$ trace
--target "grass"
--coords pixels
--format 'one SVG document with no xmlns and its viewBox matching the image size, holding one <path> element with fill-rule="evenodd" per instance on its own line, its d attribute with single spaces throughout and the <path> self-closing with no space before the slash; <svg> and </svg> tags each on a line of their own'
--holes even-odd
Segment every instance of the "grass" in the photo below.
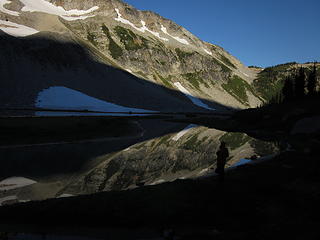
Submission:
<svg viewBox="0 0 320 240">
<path fill-rule="evenodd" d="M 227 73 L 231 73 L 232 71 L 231 69 L 216 59 L 214 58 L 212 58 L 213 63 L 216 65 L 220 66 L 222 72 Z"/>
<path fill-rule="evenodd" d="M 236 149 L 242 146 L 250 140 L 252 138 L 243 133 L 237 132 L 230 132 L 225 134 L 218 140 L 226 142 L 227 147 L 228 147 L 232 150 Z"/>
<path fill-rule="evenodd" d="M 160 61 L 156 59 L 155 61 L 159 64 L 163 66 L 167 63 L 164 61 Z"/>
<path fill-rule="evenodd" d="M 227 65 L 233 68 L 235 68 L 237 67 L 233 64 L 231 62 L 228 58 L 221 54 L 219 54 L 221 60 Z"/>
<path fill-rule="evenodd" d="M 250 92 L 254 93 L 254 91 L 252 87 L 244 80 L 238 76 L 236 75 L 232 76 L 234 77 L 229 78 L 229 80 L 226 84 L 222 84 L 222 87 L 231 95 L 243 104 L 248 105 L 248 101 L 247 90 L 252 91 Z"/>
<path fill-rule="evenodd" d="M 200 140 L 198 139 L 199 133 L 198 133 L 196 134 L 195 134 L 187 140 L 183 146 L 184 149 L 190 150 L 194 152 L 200 153 L 201 151 L 200 147 L 208 138 L 209 137 L 204 137 L 201 139 Z"/>
<path fill-rule="evenodd" d="M 185 59 L 188 57 L 192 56 L 194 53 L 188 52 L 186 52 L 180 49 L 181 48 L 176 48 L 175 51 L 177 55 L 179 60 L 181 61 L 179 62 L 185 63 Z"/>
<path fill-rule="evenodd" d="M 272 154 L 278 151 L 279 149 L 275 143 L 273 142 L 267 142 L 255 139 L 251 139 L 249 143 L 250 143 L 250 147 L 251 146 L 255 149 L 255 153 L 256 153 L 260 156 L 264 156 Z"/>
<path fill-rule="evenodd" d="M 156 79 L 160 79 L 165 86 L 169 88 L 173 88 L 172 84 L 171 83 L 172 76 L 170 75 L 169 75 L 166 77 L 161 76 L 160 74 L 156 72 L 156 75 L 154 75 L 155 80 Z"/>
<path fill-rule="evenodd" d="M 201 76 L 201 72 L 195 72 L 191 73 L 188 73 L 180 75 L 187 80 L 193 87 L 199 90 L 200 88 L 200 84 L 204 84 L 208 89 L 209 87 L 209 86 Z"/>
<path fill-rule="evenodd" d="M 198 143 L 197 145 L 198 139 L 198 135 L 196 135 L 198 134 L 194 135 L 186 141 L 184 145 L 183 144 L 183 148 L 188 150 L 197 151 L 197 149 Z"/>
<path fill-rule="evenodd" d="M 114 59 L 117 59 L 123 55 L 123 51 L 121 47 L 112 39 L 109 29 L 104 25 L 102 25 L 102 30 L 107 37 L 108 37 L 109 41 L 109 43 L 108 48 L 111 55 Z"/>
<path fill-rule="evenodd" d="M 148 40 L 135 34 L 135 33 L 130 30 L 120 26 L 117 26 L 114 28 L 115 32 L 120 39 L 120 40 L 124 45 L 126 50 L 130 51 L 132 50 L 136 50 L 144 48 L 148 48 Z"/>
<path fill-rule="evenodd" d="M 171 137 L 171 136 L 169 133 L 168 135 L 161 137 L 159 141 L 154 147 L 155 148 L 163 144 L 168 145 L 168 141 Z"/>
</svg>

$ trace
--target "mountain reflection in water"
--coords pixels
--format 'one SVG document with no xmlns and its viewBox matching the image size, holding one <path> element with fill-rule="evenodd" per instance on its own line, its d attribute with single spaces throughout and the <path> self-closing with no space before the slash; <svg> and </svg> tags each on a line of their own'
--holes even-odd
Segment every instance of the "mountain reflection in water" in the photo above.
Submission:
<svg viewBox="0 0 320 240">
<path fill-rule="evenodd" d="M 179 179 L 198 177 L 213 171 L 216 164 L 216 153 L 220 145 L 220 141 L 226 141 L 230 154 L 226 167 L 231 166 L 241 159 L 246 159 L 274 152 L 276 148 L 272 143 L 263 142 L 252 138 L 243 133 L 231 133 L 199 126 L 150 119 L 148 120 L 137 120 L 137 124 L 141 127 L 141 134 L 136 136 L 100 139 L 75 143 L 34 145 L 18 147 L 0 148 L 0 152 L 2 168 L 0 170 L 0 204 L 4 205 L 23 201 L 38 200 L 59 197 L 69 197 L 82 194 L 89 194 L 104 191 L 129 189 L 146 185 L 152 185 Z M 26 179 L 30 184 L 15 183 L 12 179 Z M 12 180 L 10 188 L 5 184 L 8 179 Z"/>
</svg>

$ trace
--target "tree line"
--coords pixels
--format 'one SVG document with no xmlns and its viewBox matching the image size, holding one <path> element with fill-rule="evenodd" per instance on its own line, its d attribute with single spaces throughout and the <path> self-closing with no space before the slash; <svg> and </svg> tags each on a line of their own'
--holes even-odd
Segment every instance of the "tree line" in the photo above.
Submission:
<svg viewBox="0 0 320 240">
<path fill-rule="evenodd" d="M 284 80 L 283 86 L 280 92 L 273 97 L 273 98 L 269 100 L 268 104 L 276 104 L 298 100 L 303 98 L 312 96 L 319 95 L 317 88 L 317 67 L 315 62 L 311 70 L 311 72 L 302 66 L 296 70 L 293 74 L 287 76 Z"/>
</svg>

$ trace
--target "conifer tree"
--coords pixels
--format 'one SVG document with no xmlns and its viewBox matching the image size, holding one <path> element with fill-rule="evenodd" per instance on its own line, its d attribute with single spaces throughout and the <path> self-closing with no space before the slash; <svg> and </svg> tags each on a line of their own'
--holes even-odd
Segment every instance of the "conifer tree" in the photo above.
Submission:
<svg viewBox="0 0 320 240">
<path fill-rule="evenodd" d="M 316 70 L 316 65 L 314 62 L 313 68 L 309 75 L 308 74 L 307 88 L 309 97 L 310 96 L 315 94 L 316 90 L 316 83 L 317 81 L 316 76 L 317 72 L 316 74 L 317 68 Z"/>
<path fill-rule="evenodd" d="M 291 101 L 294 97 L 294 84 L 292 78 L 288 76 L 285 80 L 284 83 L 284 85 L 282 89 L 282 93 L 283 101 Z"/>
<path fill-rule="evenodd" d="M 295 89 L 295 98 L 299 98 L 297 99 L 304 97 L 305 93 L 305 69 L 302 67 L 301 66 L 298 72 L 295 77 L 294 81 Z"/>
</svg>

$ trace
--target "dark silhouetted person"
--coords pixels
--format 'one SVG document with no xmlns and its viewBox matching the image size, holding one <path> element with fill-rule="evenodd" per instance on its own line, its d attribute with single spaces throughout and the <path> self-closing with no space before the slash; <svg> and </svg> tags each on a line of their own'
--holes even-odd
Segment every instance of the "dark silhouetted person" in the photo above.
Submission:
<svg viewBox="0 0 320 240">
<path fill-rule="evenodd" d="M 226 143 L 222 141 L 220 145 L 220 147 L 216 154 L 217 154 L 217 166 L 215 171 L 218 175 L 219 176 L 219 180 L 223 181 L 224 179 L 224 170 L 227 158 L 229 157 L 229 152 L 226 146 Z"/>
</svg>

